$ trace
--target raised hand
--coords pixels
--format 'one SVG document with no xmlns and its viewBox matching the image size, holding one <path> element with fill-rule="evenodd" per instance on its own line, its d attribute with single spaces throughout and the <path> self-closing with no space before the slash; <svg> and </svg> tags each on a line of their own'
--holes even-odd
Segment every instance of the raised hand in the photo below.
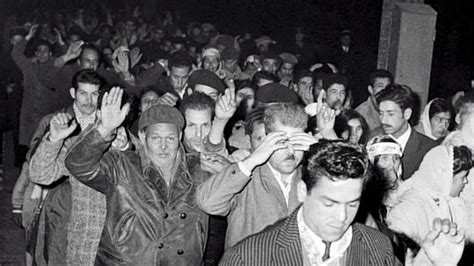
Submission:
<svg viewBox="0 0 474 266">
<path fill-rule="evenodd" d="M 230 165 L 230 161 L 226 158 L 221 155 L 217 154 L 206 154 L 202 152 L 201 153 L 200 159 L 201 165 L 201 169 L 212 174 L 215 174 L 221 172 L 227 167 Z"/>
<path fill-rule="evenodd" d="M 421 245 L 427 256 L 433 263 L 433 265 L 457 265 L 463 253 L 465 241 L 464 233 L 464 229 L 459 229 L 456 224 L 451 222 L 447 219 L 436 218 L 433 222 L 433 228 L 426 236 Z"/>
<path fill-rule="evenodd" d="M 298 150 L 305 151 L 309 150 L 310 146 L 314 144 L 319 141 L 315 138 L 315 137 L 308 133 L 294 133 L 289 139 L 289 144 L 291 144 L 295 150 Z"/>
<path fill-rule="evenodd" d="M 140 53 L 140 49 L 137 47 L 136 47 L 131 50 L 129 55 L 130 59 L 130 68 L 132 68 L 139 62 L 142 57 L 142 53 Z"/>
<path fill-rule="evenodd" d="M 122 97 L 124 92 L 122 88 L 118 87 L 113 87 L 110 91 L 105 93 L 103 97 L 102 102 L 99 119 L 100 121 L 98 126 L 98 130 L 103 137 L 105 138 L 109 137 L 112 132 L 122 124 L 126 117 L 129 111 L 130 107 L 129 103 L 124 104 L 122 108 L 121 107 Z"/>
<path fill-rule="evenodd" d="M 235 100 L 235 86 L 229 86 L 229 88 L 225 90 L 224 95 L 220 96 L 216 103 L 215 112 L 216 119 L 221 120 L 228 121 L 234 114 L 237 108 Z"/>
<path fill-rule="evenodd" d="M 29 30 L 28 34 L 25 36 L 25 40 L 28 41 L 32 38 L 33 38 L 33 37 L 37 31 L 37 30 L 39 26 L 38 24 L 34 24 Z"/>
<path fill-rule="evenodd" d="M 67 113 L 56 113 L 50 121 L 50 133 L 49 140 L 52 142 L 58 142 L 63 140 L 66 138 L 76 129 L 77 125 L 76 121 L 73 119 L 72 115 L 71 115 Z"/>
<path fill-rule="evenodd" d="M 67 59 L 70 60 L 77 58 L 78 58 L 82 50 L 82 46 L 84 43 L 84 41 L 80 40 L 82 41 L 77 41 L 73 42 L 70 44 L 66 53 Z"/>
<path fill-rule="evenodd" d="M 60 33 L 59 29 L 55 28 L 53 29 L 56 35 L 56 40 L 58 43 L 58 44 L 62 46 L 66 44 L 65 43 L 62 38 L 61 31 Z"/>
<path fill-rule="evenodd" d="M 286 132 L 271 132 L 266 136 L 262 142 L 254 151 L 249 157 L 242 162 L 247 168 L 248 170 L 252 171 L 257 166 L 264 164 L 271 156 L 274 152 L 280 149 L 284 149 L 288 147 L 289 143 L 288 138 Z"/>
<path fill-rule="evenodd" d="M 178 99 L 178 97 L 168 92 L 166 93 L 160 97 L 158 99 L 157 103 L 160 104 L 164 105 L 175 106 Z"/>
<path fill-rule="evenodd" d="M 130 66 L 128 54 L 126 52 L 122 51 L 120 51 L 119 53 L 118 51 L 117 59 L 112 61 L 112 65 L 113 65 L 116 72 L 124 73 L 128 73 L 129 71 L 129 66 Z"/>
</svg>

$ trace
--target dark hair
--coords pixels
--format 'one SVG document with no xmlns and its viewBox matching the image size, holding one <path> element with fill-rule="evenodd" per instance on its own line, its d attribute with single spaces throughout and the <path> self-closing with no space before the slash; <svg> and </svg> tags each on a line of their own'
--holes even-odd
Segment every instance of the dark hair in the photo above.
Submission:
<svg viewBox="0 0 474 266">
<path fill-rule="evenodd" d="M 88 43 L 84 43 L 86 44 L 83 44 L 81 48 L 82 50 L 79 57 L 80 61 L 82 58 L 82 57 L 86 50 L 91 50 L 96 52 L 99 58 L 100 61 L 100 59 L 101 53 L 95 45 Z"/>
<path fill-rule="evenodd" d="M 373 86 L 377 78 L 385 78 L 389 79 L 390 84 L 394 83 L 393 82 L 393 75 L 388 71 L 384 69 L 378 69 L 376 70 L 370 74 L 370 85 Z"/>
<path fill-rule="evenodd" d="M 42 39 L 40 39 L 35 42 L 35 51 L 37 51 L 40 46 L 44 46 L 48 47 L 51 53 L 54 53 L 53 47 L 50 42 L 47 41 Z"/>
<path fill-rule="evenodd" d="M 314 77 L 312 72 L 308 70 L 304 69 L 305 70 L 296 71 L 295 75 L 294 76 L 293 82 L 296 84 L 297 84 L 299 80 L 305 77 L 311 77 L 314 81 Z"/>
<path fill-rule="evenodd" d="M 274 82 L 279 82 L 280 80 L 278 76 L 270 72 L 262 70 L 255 73 L 252 78 L 252 87 L 257 88 L 258 88 L 258 84 L 261 79 L 270 80 Z"/>
<path fill-rule="evenodd" d="M 90 84 L 95 85 L 99 85 L 99 90 L 103 89 L 103 86 L 105 83 L 104 79 L 95 71 L 90 69 L 85 69 L 78 71 L 73 77 L 72 82 L 72 86 L 74 89 L 78 89 L 80 83 Z"/>
<path fill-rule="evenodd" d="M 320 179 L 324 176 L 333 181 L 340 180 L 363 178 L 364 186 L 369 176 L 369 161 L 363 148 L 358 145 L 342 140 L 320 140 L 319 142 L 311 146 L 309 150 L 305 155 L 303 162 L 303 172 L 302 179 L 306 185 L 307 193 L 310 194 L 312 189 L 314 188 Z"/>
<path fill-rule="evenodd" d="M 191 57 L 184 52 L 182 52 L 178 51 L 170 55 L 169 60 L 169 69 L 171 70 L 173 67 L 178 68 L 182 68 L 187 67 L 191 70 L 193 62 Z"/>
<path fill-rule="evenodd" d="M 369 128 L 367 123 L 365 119 L 361 114 L 354 110 L 350 109 L 342 111 L 338 116 L 337 116 L 335 121 L 334 130 L 336 134 L 340 139 L 342 137 L 341 136 L 345 131 L 349 131 L 349 134 L 352 134 L 351 129 L 348 123 L 349 123 L 350 120 L 355 119 L 359 120 L 361 124 L 363 132 L 361 138 L 360 136 L 359 144 L 363 144 L 364 145 L 367 143 L 369 134 Z"/>
<path fill-rule="evenodd" d="M 246 135 L 251 136 L 253 132 L 254 126 L 257 123 L 264 123 L 264 108 L 262 107 L 257 107 L 248 114 L 245 121 L 245 131 Z"/>
<path fill-rule="evenodd" d="M 451 112 L 451 109 L 448 102 L 444 99 L 442 98 L 438 98 L 434 100 L 433 101 L 430 106 L 429 113 L 429 117 L 430 119 L 436 114 L 444 112 Z"/>
<path fill-rule="evenodd" d="M 402 111 L 406 110 L 408 108 L 412 109 L 413 112 L 415 112 L 416 99 L 413 91 L 409 87 L 405 85 L 396 84 L 392 84 L 388 86 L 383 90 L 379 91 L 376 95 L 376 101 L 379 106 L 382 101 L 391 101 L 395 103 L 400 107 Z"/>
<path fill-rule="evenodd" d="M 465 146 L 454 146 L 453 149 L 453 175 L 454 175 L 464 170 L 469 170 L 471 169 L 473 165 L 472 160 L 472 154 L 469 148 Z"/>
<path fill-rule="evenodd" d="M 251 88 L 255 93 L 255 88 L 250 80 L 235 80 L 236 89 L 235 91 L 237 95 L 237 92 L 245 88 Z"/>
<path fill-rule="evenodd" d="M 335 84 L 339 84 L 343 85 L 347 92 L 348 90 L 348 81 L 347 77 L 341 74 L 328 74 L 324 77 L 323 82 L 323 89 L 326 91 L 332 86 Z"/>
<path fill-rule="evenodd" d="M 189 109 L 196 110 L 210 110 L 212 114 L 214 113 L 215 103 L 215 102 L 212 98 L 207 95 L 203 93 L 197 92 L 195 92 L 186 98 L 182 101 L 179 108 L 184 117 L 185 116 L 185 112 Z"/>
</svg>

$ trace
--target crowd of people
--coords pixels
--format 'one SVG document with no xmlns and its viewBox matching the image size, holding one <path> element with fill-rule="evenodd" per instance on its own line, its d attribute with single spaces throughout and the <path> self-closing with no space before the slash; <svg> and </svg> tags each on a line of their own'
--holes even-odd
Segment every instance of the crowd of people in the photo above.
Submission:
<svg viewBox="0 0 474 266">
<path fill-rule="evenodd" d="M 40 11 L 9 19 L 10 61 L 6 62 L 9 75 L 2 82 L 7 91 L 3 124 L 13 131 L 16 160 L 21 169 L 12 197 L 12 219 L 25 230 L 27 265 L 420 265 L 453 265 L 473 262 L 469 250 L 474 239 L 474 187 L 469 183 L 474 145 L 474 94 L 458 93 L 447 99 L 436 98 L 429 101 L 421 114 L 419 98 L 408 85 L 399 84 L 388 70 L 376 69 L 367 77 L 358 76 L 351 31 L 342 30 L 337 47 L 325 49 L 313 47 L 301 29 L 297 29 L 291 45 L 280 45 L 268 35 L 233 36 L 222 33 L 211 23 L 186 22 L 168 13 L 151 21 L 145 19 L 138 7 L 130 11 L 84 10 L 40 16 Z M 353 84 L 367 79 L 363 91 Z"/>
</svg>

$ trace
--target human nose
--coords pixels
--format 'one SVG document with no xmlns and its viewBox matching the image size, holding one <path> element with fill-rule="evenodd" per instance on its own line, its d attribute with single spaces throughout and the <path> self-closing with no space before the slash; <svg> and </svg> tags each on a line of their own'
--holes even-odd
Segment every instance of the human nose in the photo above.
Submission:
<svg viewBox="0 0 474 266">
<path fill-rule="evenodd" d="M 196 135 L 197 137 L 201 137 L 202 135 L 203 128 L 200 126 L 196 131 Z"/>
<path fill-rule="evenodd" d="M 338 207 L 337 212 L 335 216 L 338 222 L 343 223 L 346 221 L 347 215 L 347 207 L 343 205 L 342 205 Z"/>
</svg>

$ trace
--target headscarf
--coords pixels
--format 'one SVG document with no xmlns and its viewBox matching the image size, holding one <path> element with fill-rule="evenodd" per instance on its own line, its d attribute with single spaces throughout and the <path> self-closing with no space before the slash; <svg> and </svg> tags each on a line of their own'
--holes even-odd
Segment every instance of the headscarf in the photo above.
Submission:
<svg viewBox="0 0 474 266">
<path fill-rule="evenodd" d="M 420 125 L 422 126 L 417 128 L 424 130 L 423 131 L 422 133 L 428 137 L 434 140 L 435 140 L 439 139 L 437 138 L 432 134 L 432 130 L 431 125 L 429 114 L 431 105 L 434 101 L 438 99 L 438 98 L 431 100 L 425 107 L 423 112 L 420 118 Z"/>
<path fill-rule="evenodd" d="M 419 195 L 426 195 L 436 203 L 443 213 L 449 213 L 451 220 L 456 222 L 460 225 L 465 228 L 467 219 L 465 203 L 463 199 L 459 197 L 451 197 L 450 192 L 452 187 L 452 183 L 454 175 L 453 170 L 454 157 L 453 146 L 449 145 L 440 145 L 429 151 L 425 156 L 418 170 L 414 173 L 412 177 L 402 183 L 399 191 L 401 196 L 406 191 L 413 189 Z"/>
</svg>

